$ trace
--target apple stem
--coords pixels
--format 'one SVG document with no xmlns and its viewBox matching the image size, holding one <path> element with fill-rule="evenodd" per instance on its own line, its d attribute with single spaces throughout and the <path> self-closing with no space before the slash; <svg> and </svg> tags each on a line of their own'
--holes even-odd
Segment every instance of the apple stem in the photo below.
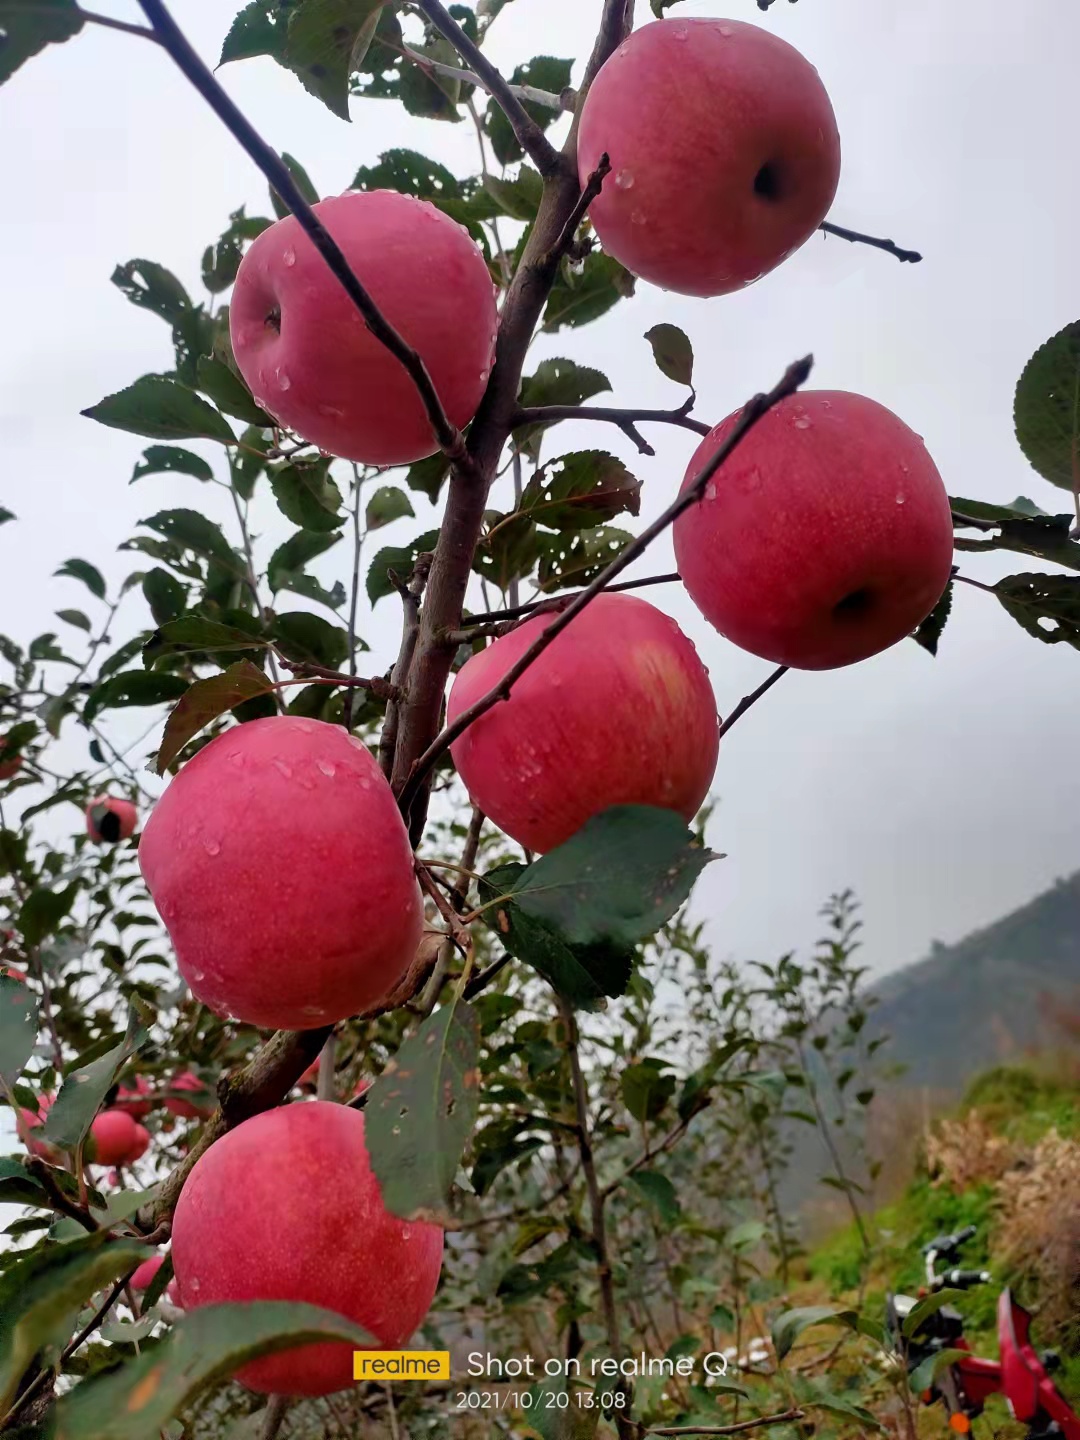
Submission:
<svg viewBox="0 0 1080 1440">
<path fill-rule="evenodd" d="M 825 220 L 818 228 L 826 235 L 833 235 L 853 243 L 861 243 L 884 251 L 895 256 L 902 263 L 920 263 L 923 257 L 920 252 L 900 248 L 890 239 L 882 239 L 838 226 Z"/>
<path fill-rule="evenodd" d="M 746 711 L 750 709 L 783 675 L 787 673 L 790 667 L 782 664 L 755 690 L 742 698 L 727 720 L 721 724 L 719 734 L 722 738 Z"/>
</svg>

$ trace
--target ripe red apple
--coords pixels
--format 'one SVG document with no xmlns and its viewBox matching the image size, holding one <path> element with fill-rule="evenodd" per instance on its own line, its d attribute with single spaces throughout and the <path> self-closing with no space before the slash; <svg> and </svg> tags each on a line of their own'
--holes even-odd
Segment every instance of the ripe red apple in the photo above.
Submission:
<svg viewBox="0 0 1080 1440">
<path fill-rule="evenodd" d="M 106 796 L 97 796 L 86 808 L 86 820 L 87 832 L 91 839 L 98 843 L 115 843 L 128 838 L 134 833 L 138 818 L 135 806 L 128 800 Z"/>
<path fill-rule="evenodd" d="M 434 454 L 438 446 L 415 385 L 403 366 L 372 333 L 294 216 L 275 223 L 253 242 L 239 269 L 230 306 L 230 330 L 236 363 L 259 404 L 304 439 L 337 456 L 369 464 L 403 464 Z M 482 254 L 465 229 L 429 202 L 387 190 L 348 193 L 322 201 L 313 208 L 388 321 L 422 357 L 448 417 L 461 427 L 476 413 L 492 367 L 497 323 L 494 288 Z"/>
<path fill-rule="evenodd" d="M 19 753 L 0 761 L 0 783 L 14 777 L 22 767 L 23 759 Z M 7 736 L 0 734 L 0 747 L 2 747 Z"/>
<path fill-rule="evenodd" d="M 214 1099 L 206 1084 L 190 1070 L 175 1075 L 168 1083 L 168 1090 L 194 1093 L 199 1095 L 199 1101 L 190 1101 L 174 1096 L 165 1099 L 163 1103 L 166 1110 L 177 1117 L 191 1119 L 203 1118 L 211 1113 L 215 1107 Z"/>
<path fill-rule="evenodd" d="M 55 1095 L 50 1093 L 39 1098 L 36 1112 L 21 1107 L 20 1113 L 27 1128 L 31 1133 L 44 1125 L 50 1108 L 55 1099 Z M 31 1138 L 28 1148 L 32 1154 L 52 1164 L 60 1164 L 63 1160 L 63 1152 L 57 1147 L 46 1141 Z"/>
<path fill-rule="evenodd" d="M 180 969 L 195 996 L 212 1009 L 260 1027 L 300 1029 L 332 1024 L 381 1000 L 403 976 L 416 950 L 422 930 L 422 910 L 410 843 L 391 790 L 369 750 L 340 727 L 292 716 L 249 721 L 219 735 L 189 761 L 167 788 L 144 827 L 138 853 L 143 875 L 174 944 Z"/>
<path fill-rule="evenodd" d="M 149 1134 L 129 1113 L 116 1109 L 107 1109 L 97 1116 L 90 1127 L 91 1145 L 91 1157 L 97 1164 L 105 1166 L 121 1166 L 133 1163 L 144 1154 L 149 1145 Z"/>
<path fill-rule="evenodd" d="M 112 1108 L 126 1111 L 135 1121 L 142 1121 L 149 1115 L 153 1102 L 142 1097 L 154 1095 L 153 1086 L 145 1075 L 135 1075 L 132 1086 L 120 1085 Z"/>
<path fill-rule="evenodd" d="M 26 975 L 24 971 L 17 967 L 5 965 L 0 968 L 9 978 L 25 983 L 26 979 Z"/>
<path fill-rule="evenodd" d="M 910 634 L 935 606 L 949 579 L 953 555 L 950 506 L 942 480 L 920 437 L 885 407 L 863 396 L 841 391 L 801 392 L 782 401 L 747 434 L 706 487 L 703 498 L 674 522 L 674 546 L 679 572 L 692 599 L 708 620 L 739 647 L 777 663 L 813 670 L 844 666 L 878 653 Z M 683 489 L 690 485 L 739 418 L 737 411 L 707 435 L 690 461 Z"/>
<path fill-rule="evenodd" d="M 708 675 L 692 644 L 671 618 L 634 595 L 602 593 L 559 635 L 513 687 L 509 702 L 500 702 L 474 722 L 452 746 L 453 761 L 472 799 L 502 830 L 528 849 L 546 852 L 571 837 L 591 816 L 614 805 L 639 804 L 670 808 L 691 819 L 707 794 L 718 756 L 718 718 Z M 455 678 L 447 707 L 450 722 L 492 688 L 555 617 L 544 614 L 534 617 L 469 659 Z"/>
<path fill-rule="evenodd" d="M 173 1221 L 172 1252 L 181 1305 L 188 1310 L 206 1304 L 268 1300 L 302 1301 L 338 1312 L 366 1330 L 382 1348 L 395 1349 L 405 1344 L 426 1315 L 437 1287 L 443 1248 L 443 1230 L 434 1224 L 401 1221 L 386 1210 L 367 1156 L 363 1114 L 329 1102 L 309 1101 L 267 1111 L 230 1130 L 197 1160 L 182 1190 Z M 236 1377 L 255 1391 L 313 1396 L 329 1393 L 352 1385 L 352 1345 L 329 1342 L 301 1346 L 250 1363 Z"/>
<path fill-rule="evenodd" d="M 129 1282 L 133 1290 L 140 1291 L 146 1291 L 164 1262 L 165 1256 L 158 1254 L 145 1261 L 136 1269 Z"/>
<path fill-rule="evenodd" d="M 321 1057 L 317 1057 L 310 1066 L 302 1073 L 297 1082 L 298 1086 L 302 1087 L 307 1086 L 315 1087 L 318 1081 Z"/>
<path fill-rule="evenodd" d="M 808 239 L 829 210 L 839 179 L 840 144 L 831 103 L 815 69 L 791 45 L 761 28 L 730 20 L 679 17 L 648 23 L 629 37 L 603 66 L 588 92 L 581 113 L 578 153 L 583 186 L 606 151 L 613 168 L 588 213 L 605 250 L 640 278 L 681 294 L 719 296 L 745 286 L 775 267 Z"/>
</svg>

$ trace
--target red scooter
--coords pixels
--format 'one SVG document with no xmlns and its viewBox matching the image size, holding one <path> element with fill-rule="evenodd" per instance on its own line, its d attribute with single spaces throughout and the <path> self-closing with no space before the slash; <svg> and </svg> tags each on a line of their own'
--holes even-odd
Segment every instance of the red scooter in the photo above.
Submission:
<svg viewBox="0 0 1080 1440">
<path fill-rule="evenodd" d="M 965 1270 L 955 1266 L 959 1250 L 977 1231 L 973 1225 L 953 1234 L 939 1236 L 923 1247 L 927 1280 L 918 1297 L 890 1293 L 886 1306 L 886 1332 L 893 1349 L 904 1361 L 911 1376 L 923 1365 L 932 1377 L 920 1396 L 927 1405 L 942 1401 L 953 1432 L 968 1434 L 972 1419 L 980 1415 L 990 1394 L 1003 1394 L 1015 1419 L 1028 1425 L 1026 1440 L 1080 1440 L 1080 1419 L 1054 1385 L 1049 1373 L 1061 1362 L 1054 1352 L 1036 1352 L 1029 1338 L 1031 1318 L 1006 1289 L 1000 1294 L 997 1311 L 1000 1362 L 971 1355 L 959 1312 L 947 1305 L 914 1313 L 927 1298 L 947 1289 L 967 1290 L 992 1280 L 988 1271 Z M 932 1357 L 956 1351 L 951 1361 L 935 1367 Z M 940 1262 L 952 1263 L 954 1268 L 938 1273 Z"/>
</svg>

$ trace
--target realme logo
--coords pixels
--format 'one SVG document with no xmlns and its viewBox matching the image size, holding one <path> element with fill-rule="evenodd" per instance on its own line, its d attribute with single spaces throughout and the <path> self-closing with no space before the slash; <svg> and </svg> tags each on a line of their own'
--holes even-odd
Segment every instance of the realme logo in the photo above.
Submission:
<svg viewBox="0 0 1080 1440">
<path fill-rule="evenodd" d="M 375 1379 L 415 1381 L 433 1379 L 450 1380 L 450 1352 L 427 1352 L 411 1351 L 354 1351 L 354 1379 L 358 1381 Z"/>
</svg>

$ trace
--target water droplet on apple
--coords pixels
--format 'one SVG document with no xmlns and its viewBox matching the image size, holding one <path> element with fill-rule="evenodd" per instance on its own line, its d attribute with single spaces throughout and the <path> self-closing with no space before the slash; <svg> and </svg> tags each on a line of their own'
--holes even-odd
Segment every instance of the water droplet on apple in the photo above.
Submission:
<svg viewBox="0 0 1080 1440">
<path fill-rule="evenodd" d="M 715 483 L 710 481 L 705 488 L 704 497 L 707 501 L 714 501 L 717 497 L 717 491 Z"/>
<path fill-rule="evenodd" d="M 626 169 L 623 169 L 618 171 L 615 177 L 615 184 L 617 188 L 624 190 L 628 190 L 632 188 L 635 182 L 632 172 Z"/>
<path fill-rule="evenodd" d="M 207 854 L 212 857 L 219 855 L 221 851 L 221 846 L 220 842 L 212 838 L 206 837 L 203 841 L 203 846 Z"/>
<path fill-rule="evenodd" d="M 293 773 L 291 768 L 285 761 L 280 758 L 275 758 L 273 763 L 275 767 L 284 778 L 291 779 Z"/>
<path fill-rule="evenodd" d="M 906 497 L 901 493 L 897 493 L 895 500 L 897 505 L 904 505 Z"/>
<path fill-rule="evenodd" d="M 314 724 L 306 720 L 302 721 L 298 721 L 295 728 L 302 733 L 306 734 L 310 734 L 314 733 Z"/>
<path fill-rule="evenodd" d="M 323 1016 L 325 1012 L 323 1007 L 317 1006 L 303 1006 L 301 1012 L 304 1016 L 315 1018 L 319 1018 Z"/>
<path fill-rule="evenodd" d="M 279 387 L 282 391 L 286 391 L 290 388 L 292 383 L 290 378 L 287 373 L 280 369 L 277 372 L 277 379 Z"/>
<path fill-rule="evenodd" d="M 733 27 L 722 24 L 716 27 L 720 35 L 725 38 L 732 36 L 734 32 Z"/>
<path fill-rule="evenodd" d="M 686 41 L 689 33 L 687 28 L 684 24 L 676 27 L 673 33 L 673 38 L 677 41 Z"/>
<path fill-rule="evenodd" d="M 794 421 L 794 428 L 805 430 L 811 428 L 812 421 L 804 415 L 797 417 Z"/>
<path fill-rule="evenodd" d="M 633 211 L 631 215 L 631 220 L 632 224 L 643 226 L 647 224 L 647 215 L 639 208 Z"/>
<path fill-rule="evenodd" d="M 481 384 L 486 384 L 490 375 L 490 370 L 486 368 L 481 371 L 479 377 Z"/>
<path fill-rule="evenodd" d="M 618 56 L 623 57 L 630 52 L 631 46 L 629 41 L 625 41 L 619 48 L 618 53 L 617 51 Z"/>
<path fill-rule="evenodd" d="M 205 978 L 205 973 L 200 971 L 193 971 L 191 978 L 194 983 L 201 983 Z"/>
<path fill-rule="evenodd" d="M 242 752 L 237 751 L 230 754 L 229 759 L 233 766 L 237 768 L 243 768 L 247 762 Z"/>
<path fill-rule="evenodd" d="M 296 264 L 296 253 L 290 246 L 284 252 L 282 257 L 284 265 L 290 268 Z"/>
<path fill-rule="evenodd" d="M 261 409 L 266 409 L 266 403 L 264 399 L 257 395 L 253 395 L 254 404 Z"/>
<path fill-rule="evenodd" d="M 333 778 L 336 773 L 336 767 L 330 762 L 319 759 L 317 762 L 317 767 L 322 774 L 329 778 Z"/>
<path fill-rule="evenodd" d="M 318 407 L 319 414 L 333 418 L 342 418 L 345 413 L 344 409 L 326 404 L 320 404 Z"/>
</svg>

